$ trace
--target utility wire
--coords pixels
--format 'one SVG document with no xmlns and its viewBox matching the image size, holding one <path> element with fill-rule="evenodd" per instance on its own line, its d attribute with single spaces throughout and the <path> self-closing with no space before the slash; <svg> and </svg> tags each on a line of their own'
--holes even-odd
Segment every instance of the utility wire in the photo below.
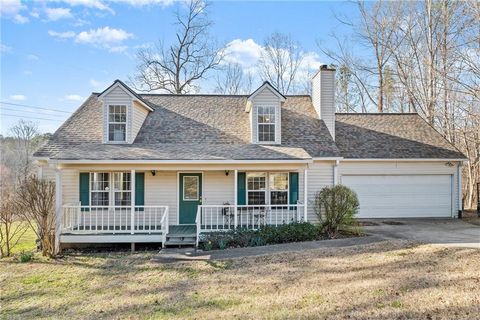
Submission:
<svg viewBox="0 0 480 320">
<path fill-rule="evenodd" d="M 5 106 L 0 106 L 0 111 L 5 110 L 17 112 L 29 113 L 33 113 L 32 112 L 31 110 L 22 110 L 13 108 L 3 107 Z M 65 117 L 68 115 L 58 114 L 44 113 L 40 113 L 40 115 L 50 116 L 59 117 Z"/>
<path fill-rule="evenodd" d="M 70 114 L 72 113 L 72 112 L 61 110 L 60 109 L 46 108 L 36 106 L 28 105 L 21 104 L 8 102 L 2 101 L 0 101 L 1 104 L 16 106 L 32 108 L 44 110 L 59 112 Z"/>
<path fill-rule="evenodd" d="M 40 118 L 36 117 L 22 116 L 17 115 L 7 114 L 2 113 L 1 116 L 14 117 L 21 118 L 25 118 L 38 120 L 55 121 L 59 122 L 63 122 L 65 120 L 58 119 L 54 119 Z"/>
</svg>

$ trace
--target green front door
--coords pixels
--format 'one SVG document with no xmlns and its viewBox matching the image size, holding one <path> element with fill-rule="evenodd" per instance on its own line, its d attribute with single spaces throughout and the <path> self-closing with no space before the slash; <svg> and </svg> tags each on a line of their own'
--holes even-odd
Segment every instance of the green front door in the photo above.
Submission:
<svg viewBox="0 0 480 320">
<path fill-rule="evenodd" d="M 197 207 L 202 203 L 202 173 L 180 173 L 179 180 L 180 180 L 179 187 L 179 224 L 195 224 L 196 215 L 197 211 Z"/>
</svg>

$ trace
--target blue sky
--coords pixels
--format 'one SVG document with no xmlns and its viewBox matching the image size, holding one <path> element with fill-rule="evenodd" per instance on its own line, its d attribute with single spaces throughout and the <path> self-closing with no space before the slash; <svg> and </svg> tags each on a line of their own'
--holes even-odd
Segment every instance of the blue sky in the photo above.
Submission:
<svg viewBox="0 0 480 320">
<path fill-rule="evenodd" d="M 32 2 L 21 2 L 17 0 L 0 0 L 1 4 L 1 86 L 0 90 L 1 112 L 1 133 L 5 134 L 21 118 L 37 122 L 41 132 L 53 132 L 82 102 L 93 91 L 101 91 L 116 79 L 127 80 L 134 72 L 136 64 L 135 54 L 139 47 L 153 45 L 161 38 L 167 45 L 174 35 L 173 12 L 183 6 L 183 2 L 144 0 L 120 0 L 114 1 L 90 0 L 80 0 Z M 316 44 L 317 39 L 323 39 L 322 45 L 332 47 L 331 31 L 342 32 L 343 28 L 335 18 L 333 12 L 354 16 L 355 9 L 350 3 L 313 1 L 303 2 L 269 1 L 260 2 L 214 1 L 210 9 L 210 17 L 214 23 L 211 33 L 221 43 L 229 46 L 230 60 L 237 62 L 247 69 L 256 63 L 258 51 L 265 37 L 276 31 L 288 34 L 300 42 L 307 55 L 310 69 L 322 63 L 331 63 L 321 53 Z M 212 90 L 212 80 L 206 80 L 200 84 L 204 93 Z"/>
</svg>

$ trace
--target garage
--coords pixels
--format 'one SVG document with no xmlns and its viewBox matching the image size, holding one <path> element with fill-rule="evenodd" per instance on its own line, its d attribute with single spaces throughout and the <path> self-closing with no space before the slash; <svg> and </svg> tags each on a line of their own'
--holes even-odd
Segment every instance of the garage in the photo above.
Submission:
<svg viewBox="0 0 480 320">
<path fill-rule="evenodd" d="M 358 218 L 391 218 L 434 217 L 452 217 L 452 175 L 444 174 L 446 175 L 342 175 L 342 184 L 352 188 L 358 195 L 360 206 Z"/>
</svg>

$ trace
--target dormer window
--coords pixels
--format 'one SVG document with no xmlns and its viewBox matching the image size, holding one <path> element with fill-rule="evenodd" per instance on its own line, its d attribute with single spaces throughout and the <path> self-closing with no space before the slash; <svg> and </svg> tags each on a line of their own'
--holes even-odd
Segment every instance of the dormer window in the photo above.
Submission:
<svg viewBox="0 0 480 320">
<path fill-rule="evenodd" d="M 276 140 L 275 136 L 276 128 L 275 129 L 276 123 L 276 106 L 258 106 L 258 123 L 257 121 L 258 127 L 258 142 L 275 142 Z"/>
<path fill-rule="evenodd" d="M 108 142 L 126 142 L 127 113 L 127 105 L 109 105 L 108 112 Z"/>
</svg>

